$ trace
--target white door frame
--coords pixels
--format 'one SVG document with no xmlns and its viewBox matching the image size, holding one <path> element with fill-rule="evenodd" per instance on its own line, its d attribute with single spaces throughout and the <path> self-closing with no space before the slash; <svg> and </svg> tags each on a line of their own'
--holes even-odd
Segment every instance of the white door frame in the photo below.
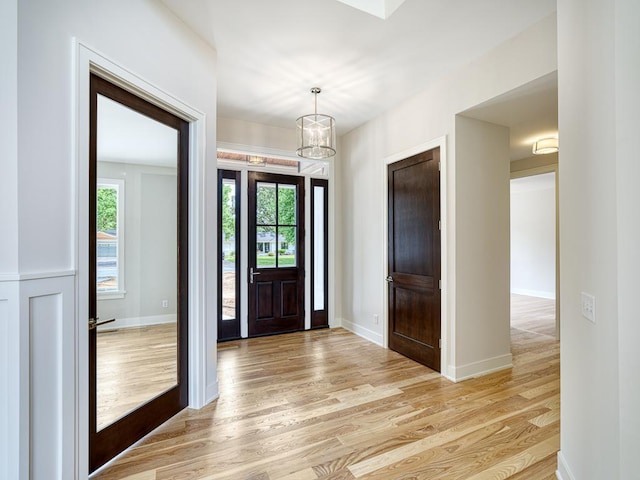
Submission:
<svg viewBox="0 0 640 480">
<path fill-rule="evenodd" d="M 447 138 L 446 135 L 386 157 L 383 163 L 385 184 L 383 208 L 384 228 L 383 236 L 382 269 L 386 277 L 388 265 L 388 165 L 435 148 L 440 148 L 440 208 L 441 230 L 441 277 L 442 282 L 441 297 L 441 336 L 442 340 L 441 353 L 441 374 L 450 379 L 454 378 L 449 374 L 449 366 L 455 353 L 455 340 L 454 280 L 453 276 L 454 268 L 453 250 L 448 247 L 453 239 L 451 227 L 454 223 L 448 212 L 453 211 L 448 202 L 449 197 L 448 178 Z M 388 324 L 388 290 L 385 278 L 380 279 L 384 284 L 383 306 L 384 310 L 383 339 L 383 347 L 388 348 L 389 329 Z"/>
<path fill-rule="evenodd" d="M 204 218 L 215 218 L 215 205 L 216 187 L 211 185 L 205 188 L 206 179 L 204 166 L 205 154 L 205 115 L 124 68 L 78 40 L 74 38 L 73 107 L 74 138 L 72 144 L 75 169 L 74 253 L 77 274 L 76 279 L 75 336 L 75 365 L 64 366 L 75 371 L 76 394 L 75 411 L 75 471 L 78 478 L 86 478 L 88 474 L 88 391 L 88 337 L 87 333 L 88 310 L 88 297 L 86 289 L 88 282 L 88 199 L 89 185 L 88 178 L 90 73 L 95 73 L 174 114 L 190 122 L 189 155 L 189 337 L 189 406 L 199 409 L 218 395 L 217 386 L 215 342 L 206 342 L 216 324 L 206 319 L 216 319 L 214 295 L 206 295 L 208 281 L 215 285 L 215 263 L 209 262 L 207 252 L 215 252 L 216 237 L 206 230 Z M 212 369 L 215 380 L 207 384 L 207 376 L 211 377 Z"/>
</svg>

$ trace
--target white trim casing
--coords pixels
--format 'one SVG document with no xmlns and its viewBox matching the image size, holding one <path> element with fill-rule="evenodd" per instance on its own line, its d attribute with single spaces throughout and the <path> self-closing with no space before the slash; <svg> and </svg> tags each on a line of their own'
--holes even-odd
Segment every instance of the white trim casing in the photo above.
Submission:
<svg viewBox="0 0 640 480">
<path fill-rule="evenodd" d="M 575 477 L 570 470 L 564 457 L 561 450 L 557 454 L 557 460 L 558 468 L 555 473 L 556 477 L 560 480 L 575 480 Z"/>
<path fill-rule="evenodd" d="M 451 240 L 450 236 L 448 210 L 448 200 L 449 196 L 447 184 L 448 176 L 447 139 L 446 135 L 389 156 L 385 157 L 383 166 L 384 170 L 383 178 L 387 179 L 387 169 L 388 165 L 426 151 L 436 148 L 440 148 L 440 209 L 441 231 L 441 277 L 442 282 L 441 299 L 441 335 L 442 339 L 441 354 L 441 374 L 449 379 L 456 378 L 449 373 L 450 358 L 453 358 L 455 333 L 455 325 L 453 307 L 454 301 L 453 297 L 454 293 L 452 277 L 453 271 L 450 267 L 453 260 L 449 258 L 454 252 L 448 248 Z M 385 293 L 383 302 L 384 310 L 384 320 L 382 345 L 388 349 L 388 294 Z M 387 272 L 388 264 L 388 227 L 386 219 L 384 223 L 382 260 L 383 264 L 383 272 Z M 385 188 L 382 218 L 388 219 L 388 189 Z M 386 282 L 384 278 L 380 280 L 385 283 L 384 290 L 387 293 Z"/>
<path fill-rule="evenodd" d="M 88 301 L 84 288 L 88 283 L 88 220 L 87 201 L 89 188 L 88 181 L 89 121 L 89 74 L 93 72 L 174 114 L 190 122 L 189 155 L 189 363 L 189 406 L 198 409 L 218 396 L 216 365 L 216 299 L 207 293 L 216 282 L 216 260 L 205 252 L 215 252 L 215 227 L 206 230 L 205 218 L 215 218 L 216 186 L 212 187 L 205 168 L 205 115 L 117 64 L 92 48 L 74 38 L 73 45 L 74 69 L 72 90 L 73 108 L 73 145 L 75 184 L 75 242 L 74 249 L 77 268 L 75 331 L 82 332 L 87 329 Z M 88 357 L 87 335 L 76 335 L 75 354 L 77 361 L 76 377 L 75 428 L 75 475 L 69 477 L 86 478 L 88 473 L 88 365 L 84 360 Z"/>
</svg>

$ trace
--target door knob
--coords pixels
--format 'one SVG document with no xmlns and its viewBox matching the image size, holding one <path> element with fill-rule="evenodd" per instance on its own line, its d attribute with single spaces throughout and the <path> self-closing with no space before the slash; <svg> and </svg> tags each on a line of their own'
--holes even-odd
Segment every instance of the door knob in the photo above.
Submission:
<svg viewBox="0 0 640 480">
<path fill-rule="evenodd" d="M 386 278 L 386 281 L 390 283 L 392 283 L 394 281 L 392 276 L 390 275 L 389 274 Z"/>
</svg>

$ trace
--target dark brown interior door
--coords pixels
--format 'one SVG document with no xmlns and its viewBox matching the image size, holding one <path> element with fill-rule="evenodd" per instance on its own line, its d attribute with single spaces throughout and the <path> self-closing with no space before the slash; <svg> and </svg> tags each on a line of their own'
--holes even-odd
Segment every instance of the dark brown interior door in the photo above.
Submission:
<svg viewBox="0 0 640 480">
<path fill-rule="evenodd" d="M 439 149 L 435 149 L 392 164 L 388 166 L 388 276 L 389 322 L 389 348 L 417 361 L 440 372 L 440 350 L 439 346 L 441 325 L 440 260 L 440 194 Z"/>
<path fill-rule="evenodd" d="M 185 407 L 188 402 L 187 337 L 188 307 L 188 150 L 189 126 L 187 122 L 93 74 L 90 83 L 89 216 L 89 279 L 88 292 L 89 314 L 89 470 L 94 471 Z"/>
<path fill-rule="evenodd" d="M 248 181 L 248 195 L 249 227 L 248 280 L 249 284 L 248 331 L 250 337 L 290 332 L 304 329 L 304 178 L 258 172 L 249 172 Z"/>
</svg>

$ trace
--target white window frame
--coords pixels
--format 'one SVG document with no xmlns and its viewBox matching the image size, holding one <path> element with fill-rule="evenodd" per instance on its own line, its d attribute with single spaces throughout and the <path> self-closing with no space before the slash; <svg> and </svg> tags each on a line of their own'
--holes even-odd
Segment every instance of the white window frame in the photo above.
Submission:
<svg viewBox="0 0 640 480">
<path fill-rule="evenodd" d="M 125 284 L 125 269 L 124 265 L 125 253 L 125 183 L 123 179 L 99 177 L 97 180 L 97 189 L 106 187 L 111 188 L 115 187 L 117 191 L 117 248 L 118 290 L 104 291 L 97 290 L 97 299 L 102 300 L 123 299 L 126 293 Z"/>
</svg>

